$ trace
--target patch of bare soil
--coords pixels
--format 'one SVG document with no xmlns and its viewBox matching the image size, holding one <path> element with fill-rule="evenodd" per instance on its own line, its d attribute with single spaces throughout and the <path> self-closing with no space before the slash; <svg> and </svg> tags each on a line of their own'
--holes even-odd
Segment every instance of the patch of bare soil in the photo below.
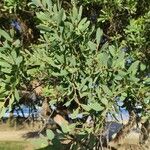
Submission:
<svg viewBox="0 0 150 150">
<path fill-rule="evenodd" d="M 29 131 L 0 131 L 0 141 L 23 141 L 24 140 L 23 135 L 27 133 Z"/>
<path fill-rule="evenodd" d="M 116 150 L 150 150 L 150 139 L 144 144 L 139 144 L 139 133 L 133 132 L 132 132 L 126 137 L 124 137 L 126 138 L 122 140 L 121 143 L 117 144 L 119 143 L 115 143 L 115 144 L 110 142 L 110 146 L 114 148 Z"/>
<path fill-rule="evenodd" d="M 20 126 L 15 127 L 11 127 L 7 124 L 0 124 L 0 141 L 22 141 L 30 139 L 37 138 L 38 136 L 38 129 L 36 125 L 34 129 L 34 127 Z"/>
<path fill-rule="evenodd" d="M 21 129 L 15 128 L 11 128 L 6 125 L 0 125 L 0 141 L 31 141 L 31 140 L 39 137 L 37 127 L 35 128 L 19 128 Z M 110 142 L 110 146 L 114 148 L 116 149 L 114 150 L 150 150 L 150 140 L 146 141 L 148 142 L 142 145 L 139 144 L 139 133 L 137 133 L 133 131 L 124 138 L 121 142 L 122 143 L 115 143 L 115 144 Z M 102 150 L 111 150 L 106 148 Z M 28 150 L 28 147 L 26 147 L 27 149 Z M 29 149 L 30 150 L 30 146 Z"/>
</svg>

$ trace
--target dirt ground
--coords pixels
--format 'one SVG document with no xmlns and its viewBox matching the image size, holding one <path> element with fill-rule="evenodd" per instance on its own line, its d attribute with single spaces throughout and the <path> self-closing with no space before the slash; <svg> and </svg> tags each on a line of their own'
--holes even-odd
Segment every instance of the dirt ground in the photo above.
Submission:
<svg viewBox="0 0 150 150">
<path fill-rule="evenodd" d="M 140 133 L 132 132 L 126 137 L 125 138 L 119 145 L 117 144 L 111 143 L 110 145 L 118 150 L 150 150 L 150 138 L 145 144 L 141 145 L 139 143 L 139 134 Z"/>
<path fill-rule="evenodd" d="M 31 143 L 32 139 L 33 139 L 37 138 L 37 134 L 36 136 L 34 135 L 38 133 L 37 132 L 37 131 L 34 130 L 34 131 L 30 129 L 31 130 L 27 129 L 23 129 L 17 130 L 14 128 L 8 128 L 8 127 L 4 125 L 0 125 L 0 141 L 28 141 L 26 142 L 30 141 Z M 139 133 L 133 132 L 131 132 L 122 142 L 120 145 L 116 145 L 112 144 L 111 146 L 115 147 L 118 150 L 150 150 L 150 140 L 144 145 L 142 145 L 142 146 L 138 144 L 139 142 Z M 105 149 L 103 150 L 107 150 L 109 149 Z M 31 138 L 26 138 L 29 137 Z"/>
<path fill-rule="evenodd" d="M 134 133 L 130 133 L 129 136 L 127 136 L 121 145 L 119 145 L 114 147 L 118 149 L 116 150 L 150 150 L 150 142 L 145 145 L 142 148 L 138 143 L 138 134 Z M 26 141 L 24 140 L 29 141 L 32 139 L 27 139 L 23 136 L 25 135 L 30 132 L 26 130 L 15 131 L 11 131 L 7 130 L 9 131 L 0 131 L 0 141 Z"/>
<path fill-rule="evenodd" d="M 23 135 L 27 133 L 29 131 L 0 131 L 0 141 L 21 141 L 25 140 L 23 137 Z"/>
<path fill-rule="evenodd" d="M 33 127 L 26 126 L 28 125 L 23 126 L 11 127 L 7 124 L 0 124 L 0 141 L 19 141 L 30 140 L 27 137 L 28 134 L 30 138 L 31 136 L 32 138 L 35 137 L 33 138 L 37 137 L 38 133 L 38 129 L 39 129 L 36 125 L 33 129 Z M 29 135 L 32 133 L 32 136 Z M 37 134 L 36 136 L 34 135 Z"/>
</svg>

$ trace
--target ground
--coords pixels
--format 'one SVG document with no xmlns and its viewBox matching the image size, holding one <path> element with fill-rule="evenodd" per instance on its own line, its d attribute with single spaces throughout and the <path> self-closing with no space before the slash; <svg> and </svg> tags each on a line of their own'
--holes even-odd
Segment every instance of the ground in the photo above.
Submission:
<svg viewBox="0 0 150 150">
<path fill-rule="evenodd" d="M 34 133 L 33 131 L 33 127 L 32 129 L 27 128 L 23 128 L 19 129 L 19 130 L 15 128 L 9 127 L 6 125 L 0 125 L 0 150 L 32 150 L 36 149 L 33 147 L 35 147 L 33 143 L 34 140 L 37 139 L 37 136 L 35 136 L 37 132 L 34 129 Z M 143 146 L 141 146 L 138 144 L 139 134 L 134 132 L 131 132 L 122 142 L 122 144 L 116 147 L 117 149 L 118 150 L 150 150 L 150 142 Z M 34 134 L 31 134 L 33 136 L 30 136 L 30 132 Z M 26 138 L 29 137 L 31 138 Z"/>
<path fill-rule="evenodd" d="M 21 128 L 9 127 L 8 124 L 0 124 L 0 150 L 34 150 L 34 145 L 32 141 L 36 138 L 26 138 L 27 133 L 29 133 L 32 131 L 28 128 Z"/>
<path fill-rule="evenodd" d="M 26 142 L 22 141 L 0 141 L 0 150 L 33 150 L 33 146 L 29 143 L 28 143 L 25 141 Z"/>
</svg>

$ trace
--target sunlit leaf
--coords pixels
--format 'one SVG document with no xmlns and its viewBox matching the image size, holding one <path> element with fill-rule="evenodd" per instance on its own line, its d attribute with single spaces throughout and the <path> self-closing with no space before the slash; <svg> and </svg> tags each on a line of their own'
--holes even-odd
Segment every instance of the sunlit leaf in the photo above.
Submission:
<svg viewBox="0 0 150 150">
<path fill-rule="evenodd" d="M 98 27 L 96 34 L 96 39 L 97 45 L 99 45 L 103 34 L 103 31 L 99 28 Z"/>
<path fill-rule="evenodd" d="M 12 39 L 8 33 L 1 29 L 0 30 L 0 36 L 2 36 L 7 40 L 11 42 L 12 40 Z"/>
<path fill-rule="evenodd" d="M 101 111 L 105 108 L 98 103 L 99 102 L 95 102 L 93 104 L 92 102 L 89 106 L 94 110 L 97 111 Z"/>
<path fill-rule="evenodd" d="M 47 131 L 46 129 L 46 134 L 49 140 L 50 140 L 54 139 L 55 135 L 52 130 L 48 129 Z"/>
<path fill-rule="evenodd" d="M 128 73 L 132 73 L 130 74 L 135 75 L 137 72 L 138 67 L 140 62 L 138 60 L 133 63 L 131 65 L 128 70 Z"/>
<path fill-rule="evenodd" d="M 18 102 L 20 98 L 20 97 L 17 89 L 15 87 L 15 97 Z"/>
<path fill-rule="evenodd" d="M 112 96 L 113 94 L 109 88 L 107 87 L 109 86 L 103 85 L 102 84 L 102 88 L 104 92 L 108 95 Z"/>
<path fill-rule="evenodd" d="M 91 41 L 89 41 L 88 44 L 89 48 L 93 51 L 96 50 L 97 46 L 96 44 Z"/>
</svg>

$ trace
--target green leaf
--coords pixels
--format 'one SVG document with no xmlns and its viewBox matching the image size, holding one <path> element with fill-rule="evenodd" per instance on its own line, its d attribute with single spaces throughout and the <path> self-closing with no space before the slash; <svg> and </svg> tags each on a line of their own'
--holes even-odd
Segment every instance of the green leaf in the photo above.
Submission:
<svg viewBox="0 0 150 150">
<path fill-rule="evenodd" d="M 90 108 L 96 111 L 101 111 L 105 108 L 98 103 L 99 102 L 95 102 L 93 103 L 92 103 L 88 106 L 92 107 Z"/>
<path fill-rule="evenodd" d="M 144 83 L 149 84 L 150 84 L 150 78 L 148 78 L 144 80 Z"/>
<path fill-rule="evenodd" d="M 23 58 L 24 57 L 21 56 L 17 57 L 16 62 L 17 65 L 19 66 L 23 60 Z"/>
<path fill-rule="evenodd" d="M 12 42 L 12 38 L 10 37 L 8 33 L 1 29 L 0 30 L 0 36 L 2 36 L 7 40 L 11 42 Z"/>
<path fill-rule="evenodd" d="M 17 54 L 15 50 L 14 49 L 11 53 L 11 55 L 14 61 L 15 62 L 17 58 Z"/>
<path fill-rule="evenodd" d="M 88 21 L 85 23 L 84 24 L 82 28 L 82 32 L 83 32 L 89 27 L 90 23 L 90 21 Z"/>
<path fill-rule="evenodd" d="M 1 71 L 5 73 L 9 73 L 7 74 L 11 73 L 12 69 L 10 68 L 2 68 Z"/>
<path fill-rule="evenodd" d="M 96 38 L 97 46 L 99 46 L 103 33 L 103 31 L 99 28 L 98 27 L 96 34 Z"/>
<path fill-rule="evenodd" d="M 47 32 L 51 32 L 51 29 L 45 25 L 37 25 L 37 28 L 43 31 Z"/>
<path fill-rule="evenodd" d="M 89 92 L 88 91 L 86 92 L 79 92 L 81 98 L 84 98 L 82 97 L 88 96 Z"/>
<path fill-rule="evenodd" d="M 122 70 L 125 66 L 125 60 L 124 56 L 125 58 L 125 53 L 122 51 L 120 51 L 117 57 L 117 60 L 114 56 L 113 65 L 113 67 L 118 68 L 122 68 Z"/>
<path fill-rule="evenodd" d="M 123 92 L 122 94 L 121 92 L 121 97 L 119 99 L 122 101 L 124 101 L 127 96 L 127 93 Z"/>
<path fill-rule="evenodd" d="M 113 94 L 109 88 L 105 85 L 102 85 L 102 88 L 104 92 L 105 93 L 110 96 L 114 95 Z"/>
<path fill-rule="evenodd" d="M 119 81 L 123 79 L 121 76 L 117 75 L 115 75 L 115 80 L 118 80 Z"/>
<path fill-rule="evenodd" d="M 118 75 L 122 77 L 123 77 L 127 75 L 127 72 L 120 70 L 118 70 Z"/>
<path fill-rule="evenodd" d="M 57 17 L 57 21 L 58 25 L 62 22 L 64 11 L 65 10 L 61 9 Z"/>
<path fill-rule="evenodd" d="M 97 49 L 97 46 L 94 42 L 90 41 L 89 40 L 88 45 L 89 47 L 92 51 Z"/>
<path fill-rule="evenodd" d="M 90 111 L 91 109 L 91 107 L 89 105 L 81 104 L 81 107 L 86 111 Z"/>
<path fill-rule="evenodd" d="M 63 105 L 67 107 L 70 106 L 70 105 L 72 101 L 72 100 L 68 101 Z"/>
<path fill-rule="evenodd" d="M 75 67 L 77 63 L 76 60 L 76 59 L 73 55 L 72 58 L 70 61 L 70 65 L 74 66 Z"/>
<path fill-rule="evenodd" d="M 133 63 L 131 65 L 128 70 L 128 73 L 132 73 L 130 74 L 134 75 L 138 72 L 137 71 L 140 61 L 136 60 L 138 61 L 136 61 Z"/>
<path fill-rule="evenodd" d="M 130 77 L 129 80 L 136 83 L 140 81 L 140 79 L 132 75 L 128 76 Z"/>
<path fill-rule="evenodd" d="M 33 4 L 37 6 L 38 7 L 42 5 L 40 0 L 32 0 L 31 4 Z"/>
<path fill-rule="evenodd" d="M 57 60 L 61 63 L 64 63 L 64 56 L 63 55 L 59 55 L 55 54 L 57 55 L 55 56 Z"/>
<path fill-rule="evenodd" d="M 12 93 L 9 103 L 9 111 L 11 111 L 12 107 L 12 105 L 15 99 L 13 94 Z"/>
<path fill-rule="evenodd" d="M 17 89 L 15 87 L 15 97 L 18 102 L 20 99 L 20 97 Z"/>
<path fill-rule="evenodd" d="M 21 43 L 20 40 L 15 40 L 17 41 L 13 42 L 13 44 L 15 47 L 19 47 Z"/>
<path fill-rule="evenodd" d="M 108 64 L 107 66 L 109 58 L 109 57 L 107 53 L 101 53 L 97 55 L 98 65 L 101 67 L 106 67 L 107 69 Z"/>
<path fill-rule="evenodd" d="M 61 76 L 67 76 L 68 74 L 69 73 L 65 70 L 61 70 L 60 74 L 58 75 Z"/>
<path fill-rule="evenodd" d="M 110 47 L 109 45 L 109 51 L 114 58 L 115 55 L 115 51 L 116 53 L 115 48 L 115 46 L 111 45 Z"/>
<path fill-rule="evenodd" d="M 0 58 L 1 58 L 7 62 L 11 64 L 14 64 L 14 62 L 11 58 L 4 54 L 0 53 Z"/>
<path fill-rule="evenodd" d="M 2 109 L 0 109 L 0 118 L 4 116 L 6 112 L 7 108 L 6 107 L 2 107 Z"/>
<path fill-rule="evenodd" d="M 144 71 L 146 69 L 146 65 L 142 63 L 141 62 L 140 67 L 141 71 Z"/>
<path fill-rule="evenodd" d="M 78 20 L 76 20 L 78 16 L 78 11 L 76 7 L 74 6 L 73 5 L 72 14 L 72 18 L 71 18 L 73 23 L 75 23 L 77 21 L 78 24 Z"/>
<path fill-rule="evenodd" d="M 79 11 L 78 17 L 78 21 L 80 21 L 82 17 L 82 8 L 83 10 L 82 6 L 80 6 Z"/>
<path fill-rule="evenodd" d="M 147 106 L 148 105 L 150 104 L 150 97 L 146 97 L 148 98 L 144 98 L 144 102 Z"/>
<path fill-rule="evenodd" d="M 55 136 L 55 135 L 52 130 L 48 129 L 46 130 L 46 134 L 49 140 L 53 140 Z"/>
<path fill-rule="evenodd" d="M 64 123 L 62 123 L 61 126 L 62 131 L 65 133 L 71 132 L 70 131 L 70 129 L 68 124 Z"/>
<path fill-rule="evenodd" d="M 108 104 L 108 100 L 106 98 L 102 98 L 101 101 L 106 107 Z"/>
<path fill-rule="evenodd" d="M 88 86 L 84 85 L 82 89 L 82 92 L 85 92 L 88 88 Z"/>
<path fill-rule="evenodd" d="M 44 23 L 44 21 L 48 21 L 49 23 L 50 19 L 51 19 L 49 14 L 42 12 L 37 12 L 36 14 L 38 19 L 42 20 Z"/>
<path fill-rule="evenodd" d="M 79 23 L 78 26 L 79 30 L 80 30 L 84 31 L 82 30 L 83 28 L 83 27 L 87 20 L 87 18 L 83 18 Z"/>
<path fill-rule="evenodd" d="M 83 88 L 88 88 L 86 87 L 85 87 L 87 82 L 89 78 L 90 77 L 85 77 L 87 78 L 82 78 L 81 81 L 81 83 L 78 88 L 80 89 L 78 90 L 82 90 Z M 85 90 L 83 90 L 83 91 L 84 91 Z"/>
<path fill-rule="evenodd" d="M 4 105 L 4 104 L 5 103 L 0 101 L 0 111 Z M 2 96 L 2 100 L 4 97 L 5 96 Z"/>
<path fill-rule="evenodd" d="M 0 66 L 2 67 L 11 68 L 12 66 L 7 62 L 1 61 L 0 59 Z"/>
<path fill-rule="evenodd" d="M 79 114 L 79 109 L 77 107 L 76 111 L 75 109 L 71 115 L 70 115 L 72 119 L 76 119 L 78 114 Z"/>
<path fill-rule="evenodd" d="M 52 7 L 52 1 L 50 0 L 45 0 L 45 1 L 47 5 L 49 10 L 51 11 Z"/>
</svg>

